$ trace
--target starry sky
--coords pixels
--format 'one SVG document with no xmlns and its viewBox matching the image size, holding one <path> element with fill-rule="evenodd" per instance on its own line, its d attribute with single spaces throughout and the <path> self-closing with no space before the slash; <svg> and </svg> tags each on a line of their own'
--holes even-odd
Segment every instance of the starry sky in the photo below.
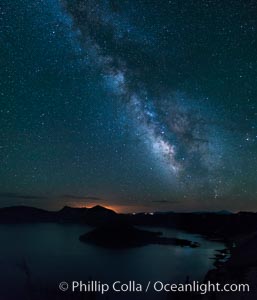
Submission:
<svg viewBox="0 0 257 300">
<path fill-rule="evenodd" d="M 0 6 L 0 73 L 0 206 L 25 204 L 54 210 L 65 205 L 79 206 L 104 205 L 122 212 L 147 211 L 246 210 L 257 210 L 257 2 L 252 0 L 187 0 L 128 0 L 2 0 Z"/>
</svg>

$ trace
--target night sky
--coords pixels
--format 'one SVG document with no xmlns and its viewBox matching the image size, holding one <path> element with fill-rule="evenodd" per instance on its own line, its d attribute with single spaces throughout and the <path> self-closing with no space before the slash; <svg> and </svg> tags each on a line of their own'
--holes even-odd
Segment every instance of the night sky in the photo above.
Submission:
<svg viewBox="0 0 257 300">
<path fill-rule="evenodd" d="M 183 211 L 208 210 L 257 210 L 257 2 L 252 0 L 186 0 L 155 0 L 2 0 L 0 6 L 0 73 L 0 206 L 17 205 L 30 205 L 55 210 L 65 205 L 79 206 L 104 205 L 123 212 L 168 210 Z"/>
</svg>

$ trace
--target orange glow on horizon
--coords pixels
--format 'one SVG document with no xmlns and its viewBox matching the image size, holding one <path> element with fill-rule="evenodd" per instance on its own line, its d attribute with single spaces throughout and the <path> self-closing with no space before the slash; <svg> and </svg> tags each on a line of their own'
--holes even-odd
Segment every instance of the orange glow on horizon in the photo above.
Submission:
<svg viewBox="0 0 257 300">
<path fill-rule="evenodd" d="M 128 205 L 108 204 L 96 202 L 91 202 L 86 204 L 82 202 L 73 202 L 67 205 L 77 208 L 91 208 L 98 205 L 114 211 L 117 213 L 125 213 L 123 214 L 130 213 L 147 212 L 151 212 L 152 210 L 148 207 L 143 206 L 129 205 Z"/>
<path fill-rule="evenodd" d="M 86 203 L 88 204 L 80 203 L 72 203 L 71 205 L 72 207 L 81 208 L 93 208 L 95 206 L 101 206 L 114 211 L 117 213 L 121 213 L 123 212 L 122 210 L 122 206 L 117 205 L 113 205 L 101 203 Z"/>
</svg>

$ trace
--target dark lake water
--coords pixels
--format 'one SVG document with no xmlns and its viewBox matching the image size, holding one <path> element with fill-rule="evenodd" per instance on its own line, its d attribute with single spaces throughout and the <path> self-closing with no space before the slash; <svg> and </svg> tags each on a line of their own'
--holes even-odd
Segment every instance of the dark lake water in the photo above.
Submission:
<svg viewBox="0 0 257 300">
<path fill-rule="evenodd" d="M 199 236 L 169 229 L 157 228 L 151 228 L 151 230 L 161 231 L 167 236 L 183 238 L 198 242 L 202 245 L 198 248 L 184 248 L 176 246 L 162 245 L 150 245 L 138 248 L 122 250 L 110 250 L 82 243 L 78 239 L 80 235 L 90 230 L 92 228 L 80 225 L 48 224 L 23 224 L 21 225 L 0 225 L 0 237 L 1 241 L 0 254 L 0 299 L 7 300 L 18 294 L 20 300 L 25 299 L 25 290 L 26 276 L 23 265 L 25 260 L 31 274 L 32 281 L 41 286 L 52 286 L 58 288 L 58 283 L 62 281 L 82 280 L 86 282 L 91 278 L 111 283 L 118 280 L 125 282 L 134 280 L 140 283 L 145 283 L 150 280 L 155 281 L 159 280 L 169 282 L 185 282 L 187 275 L 192 280 L 202 280 L 207 271 L 213 268 L 213 258 L 215 250 L 224 248 L 224 244 L 208 241 Z M 165 295 L 161 294 L 153 296 L 149 295 L 146 299 L 166 299 Z M 124 295 L 113 299 L 140 299 L 140 297 Z"/>
</svg>

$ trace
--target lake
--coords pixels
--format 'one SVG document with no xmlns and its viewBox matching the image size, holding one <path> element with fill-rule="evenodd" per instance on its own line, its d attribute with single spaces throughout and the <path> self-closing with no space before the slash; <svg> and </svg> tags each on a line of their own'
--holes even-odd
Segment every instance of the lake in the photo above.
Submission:
<svg viewBox="0 0 257 300">
<path fill-rule="evenodd" d="M 0 225 L 1 246 L 0 251 L 0 300 L 17 299 L 21 300 L 26 299 L 26 272 L 30 273 L 33 282 L 42 287 L 49 286 L 58 288 L 59 282 L 64 281 L 70 282 L 74 280 L 86 282 L 91 279 L 109 283 L 119 280 L 125 282 L 132 280 L 141 283 L 152 281 L 178 282 L 185 283 L 187 275 L 192 280 L 202 280 L 208 270 L 213 269 L 213 258 L 215 250 L 224 248 L 223 244 L 206 240 L 199 236 L 171 229 L 155 228 L 149 229 L 163 232 L 164 236 L 174 237 L 191 240 L 201 244 L 200 248 L 193 248 L 164 245 L 150 245 L 142 247 L 122 250 L 106 249 L 80 242 L 78 236 L 92 229 L 87 226 L 66 224 L 42 223 L 36 224 Z M 145 299 L 140 295 L 122 294 L 122 299 Z M 148 294 L 147 299 L 167 299 L 165 294 L 152 295 Z M 108 299 L 121 299 L 119 294 Z"/>
</svg>

